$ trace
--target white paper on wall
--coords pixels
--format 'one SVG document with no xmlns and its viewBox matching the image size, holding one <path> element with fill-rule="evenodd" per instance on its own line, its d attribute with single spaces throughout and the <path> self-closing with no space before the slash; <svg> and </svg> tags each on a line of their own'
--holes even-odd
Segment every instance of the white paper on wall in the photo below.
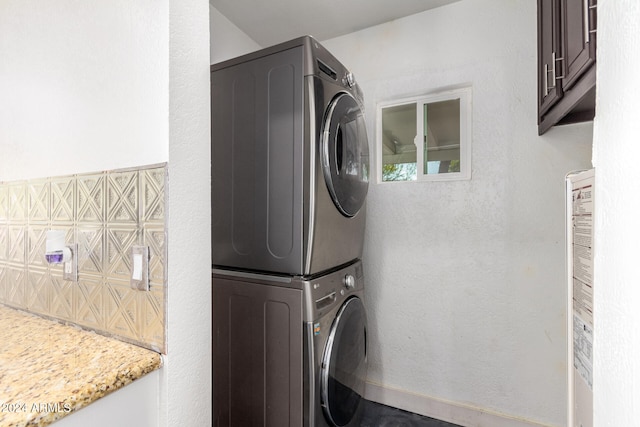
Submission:
<svg viewBox="0 0 640 427">
<path fill-rule="evenodd" d="M 568 346 L 569 361 L 568 390 L 569 399 L 568 418 L 570 427 L 593 427 L 593 334 L 594 330 L 593 271 L 594 242 L 593 235 L 594 195 L 595 171 L 592 170 L 568 175 L 566 182 L 567 198 L 567 259 L 568 285 L 567 323 L 569 341 Z"/>
</svg>

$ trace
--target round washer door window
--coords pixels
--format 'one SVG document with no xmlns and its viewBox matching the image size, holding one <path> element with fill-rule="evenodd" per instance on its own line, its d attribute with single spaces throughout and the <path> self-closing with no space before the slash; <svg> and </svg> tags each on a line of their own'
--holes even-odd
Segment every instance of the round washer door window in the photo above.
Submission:
<svg viewBox="0 0 640 427">
<path fill-rule="evenodd" d="M 360 298 L 352 297 L 346 301 L 340 309 L 332 325 L 328 340 L 324 351 L 320 376 L 321 382 L 321 394 L 322 404 L 326 418 L 335 426 L 345 426 L 354 418 L 363 397 L 367 367 L 367 361 L 366 348 L 367 344 L 366 331 L 367 326 L 364 306 Z"/>
<path fill-rule="evenodd" d="M 328 108 L 323 127 L 321 146 L 322 165 L 326 183 L 334 203 L 340 212 L 348 218 L 356 215 L 365 202 L 369 183 L 369 153 L 364 116 L 358 104 L 350 94 L 342 92 L 334 98 Z"/>
</svg>

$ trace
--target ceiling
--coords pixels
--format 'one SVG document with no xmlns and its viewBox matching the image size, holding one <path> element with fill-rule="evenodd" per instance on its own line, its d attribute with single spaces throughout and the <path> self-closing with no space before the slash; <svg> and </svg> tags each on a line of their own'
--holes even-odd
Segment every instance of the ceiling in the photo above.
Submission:
<svg viewBox="0 0 640 427">
<path fill-rule="evenodd" d="M 336 37 L 406 16 L 456 2 L 461 0 L 306 0 L 209 0 L 210 4 L 261 46 L 265 47 L 305 35 L 311 35 L 321 41 Z"/>
</svg>

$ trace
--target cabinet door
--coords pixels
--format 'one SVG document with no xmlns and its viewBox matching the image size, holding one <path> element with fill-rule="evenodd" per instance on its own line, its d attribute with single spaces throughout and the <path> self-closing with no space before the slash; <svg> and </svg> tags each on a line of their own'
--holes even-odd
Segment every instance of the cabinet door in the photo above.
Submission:
<svg viewBox="0 0 640 427">
<path fill-rule="evenodd" d="M 538 132 L 540 136 L 554 125 L 582 122 L 593 119 L 595 111 L 596 40 L 595 36 L 597 0 L 538 0 Z"/>
<path fill-rule="evenodd" d="M 559 51 L 560 18 L 558 0 L 538 0 L 538 94 L 539 118 L 562 96 L 562 90 L 561 85 L 556 84 L 556 67 L 557 63 L 556 58 Z"/>
<path fill-rule="evenodd" d="M 562 87 L 564 91 L 569 90 L 574 84 L 595 61 L 595 33 L 591 30 L 595 26 L 596 10 L 595 6 L 596 0 L 561 0 L 562 32 L 562 56 L 557 69 L 562 71 Z"/>
</svg>

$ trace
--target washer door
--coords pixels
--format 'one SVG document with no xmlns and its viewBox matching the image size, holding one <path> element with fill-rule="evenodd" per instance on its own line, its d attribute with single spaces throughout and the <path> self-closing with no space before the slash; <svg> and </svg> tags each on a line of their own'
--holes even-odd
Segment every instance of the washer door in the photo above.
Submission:
<svg viewBox="0 0 640 427">
<path fill-rule="evenodd" d="M 323 356 L 320 375 L 322 405 L 326 418 L 335 426 L 345 426 L 353 419 L 357 411 L 364 393 L 367 365 L 367 356 L 366 352 L 367 342 L 366 332 L 367 326 L 365 309 L 361 299 L 353 296 L 343 304 L 333 322 Z"/>
<path fill-rule="evenodd" d="M 369 151 L 363 112 L 353 97 L 346 92 L 342 92 L 333 99 L 328 108 L 323 126 L 321 149 L 322 165 L 326 183 L 334 203 L 340 212 L 348 218 L 356 215 L 366 200 L 369 181 Z"/>
</svg>

